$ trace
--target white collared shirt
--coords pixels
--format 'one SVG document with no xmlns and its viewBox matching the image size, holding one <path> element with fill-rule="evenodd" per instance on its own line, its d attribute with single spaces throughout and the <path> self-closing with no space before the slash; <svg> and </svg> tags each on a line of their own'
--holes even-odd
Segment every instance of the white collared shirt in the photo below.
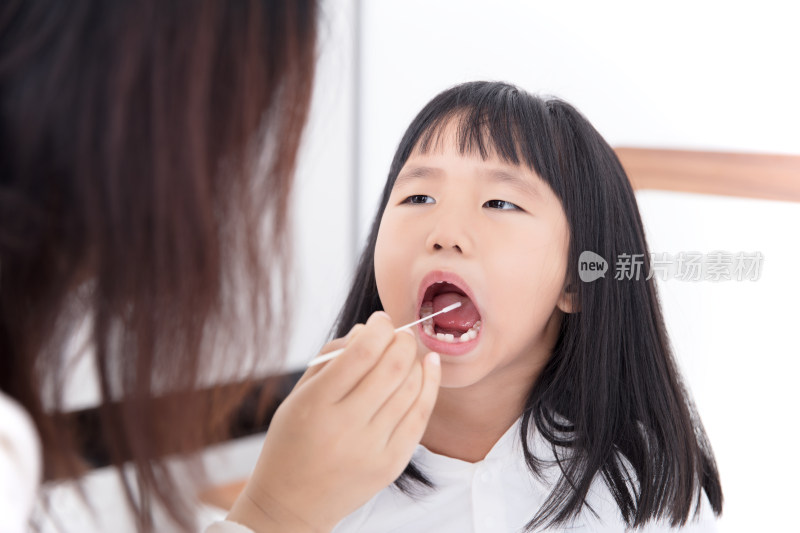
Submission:
<svg viewBox="0 0 800 533">
<path fill-rule="evenodd" d="M 28 519 L 36 500 L 41 471 L 40 445 L 33 422 L 18 403 L 0 391 L 0 530 L 4 533 L 21 533 L 28 530 Z"/>
<path fill-rule="evenodd" d="M 388 487 L 337 525 L 333 533 L 500 533 L 524 531 L 524 527 L 534 516 L 550 492 L 545 483 L 532 475 L 525 462 L 519 437 L 519 420 L 502 436 L 482 461 L 471 463 L 433 453 L 421 445 L 417 447 L 412 460 L 435 485 L 434 489 L 424 492 L 415 500 L 392 486 Z M 547 529 L 551 531 L 620 533 L 626 530 L 618 509 L 606 486 L 598 475 L 586 500 L 599 516 L 595 516 L 585 509 L 574 523 L 563 529 Z M 680 530 L 685 533 L 706 533 L 716 531 L 714 516 L 704 494 L 699 518 Z M 552 459 L 552 453 L 543 439 L 534 439 L 532 452 L 539 458 Z M 639 531 L 650 533 L 673 531 L 666 525 L 654 523 Z M 554 480 L 553 476 L 546 476 L 548 484 Z"/>
</svg>

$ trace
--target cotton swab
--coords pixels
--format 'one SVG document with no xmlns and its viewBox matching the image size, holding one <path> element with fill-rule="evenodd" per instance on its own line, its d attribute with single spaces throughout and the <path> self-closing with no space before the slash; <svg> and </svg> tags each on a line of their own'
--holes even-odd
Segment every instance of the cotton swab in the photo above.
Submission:
<svg viewBox="0 0 800 533">
<path fill-rule="evenodd" d="M 461 302 L 457 302 L 446 307 L 435 313 L 428 315 L 413 322 L 400 327 L 394 330 L 395 333 L 409 328 L 437 315 L 445 313 L 455 309 L 461 306 Z M 308 367 L 314 366 L 330 360 L 343 353 L 345 349 L 341 348 L 325 354 L 320 355 L 309 362 Z"/>
</svg>

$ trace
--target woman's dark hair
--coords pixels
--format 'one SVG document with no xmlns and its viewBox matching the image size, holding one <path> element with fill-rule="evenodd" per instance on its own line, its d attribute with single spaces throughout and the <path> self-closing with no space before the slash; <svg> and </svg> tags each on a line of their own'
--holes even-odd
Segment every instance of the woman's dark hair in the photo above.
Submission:
<svg viewBox="0 0 800 533">
<path fill-rule="evenodd" d="M 396 178 L 413 150 L 429 151 L 444 127 L 455 123 L 460 152 L 479 153 L 485 160 L 492 152 L 506 162 L 531 168 L 549 185 L 560 200 L 570 227 L 567 283 L 575 297 L 578 311 L 564 316 L 552 355 L 527 396 L 520 429 L 525 458 L 532 473 L 540 475 L 546 463 L 532 454 L 528 437 L 534 428 L 547 440 L 557 458 L 561 474 L 548 498 L 528 524 L 528 530 L 567 523 L 581 512 L 592 481 L 599 473 L 615 499 L 623 520 L 631 527 L 641 526 L 651 519 L 666 519 L 673 525 L 684 524 L 699 506 L 704 489 L 714 513 L 721 514 L 723 498 L 718 472 L 706 434 L 673 360 L 653 280 L 615 280 L 613 275 L 588 283 L 579 282 L 577 272 L 579 254 L 588 249 L 611 261 L 620 254 L 643 254 L 645 276 L 649 267 L 648 251 L 633 190 L 613 150 L 579 112 L 562 100 L 538 98 L 506 83 L 476 82 L 459 85 L 436 96 L 412 121 L 395 154 L 377 213 L 351 289 L 334 330 L 339 337 L 381 307 L 374 272 L 374 253 L 380 222 Z M 433 486 L 412 463 L 395 483 L 406 492 L 412 491 L 415 482 Z"/>
<path fill-rule="evenodd" d="M 115 466 L 130 457 L 135 475 L 122 477 L 141 530 L 152 529 L 152 503 L 162 503 L 178 526 L 191 528 L 194 512 L 180 486 L 161 460 L 165 453 L 192 453 L 230 427 L 228 417 L 243 391 L 231 397 L 202 398 L 188 394 L 203 381 L 239 363 L 223 360 L 243 329 L 262 340 L 263 332 L 278 332 L 270 305 L 286 295 L 270 286 L 270 276 L 287 265 L 287 208 L 297 150 L 309 105 L 316 56 L 317 10 L 316 0 L 74 0 L 5 0 L 0 7 L 0 389 L 23 405 L 33 418 L 42 442 L 45 479 L 79 475 L 85 470 L 74 427 L 62 416 L 63 382 L 70 368 L 65 346 L 85 317 L 91 326 L 89 344 L 101 389 L 101 444 Z"/>
</svg>

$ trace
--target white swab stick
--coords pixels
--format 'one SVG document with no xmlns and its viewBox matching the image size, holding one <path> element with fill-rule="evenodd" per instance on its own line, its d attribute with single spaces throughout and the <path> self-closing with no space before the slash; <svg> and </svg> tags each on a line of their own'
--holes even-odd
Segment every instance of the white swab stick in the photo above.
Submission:
<svg viewBox="0 0 800 533">
<path fill-rule="evenodd" d="M 394 330 L 396 332 L 409 328 L 437 315 L 448 312 L 461 306 L 461 302 L 457 302 L 446 307 L 435 313 L 428 315 L 413 322 L 400 327 Z M 309 362 L 308 367 L 314 366 L 330 360 L 344 352 L 345 348 L 341 348 L 319 356 Z"/>
</svg>

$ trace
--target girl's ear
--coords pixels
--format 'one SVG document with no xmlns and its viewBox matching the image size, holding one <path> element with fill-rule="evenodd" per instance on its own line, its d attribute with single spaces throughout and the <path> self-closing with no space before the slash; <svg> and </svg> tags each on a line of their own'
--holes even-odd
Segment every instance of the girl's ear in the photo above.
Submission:
<svg viewBox="0 0 800 533">
<path fill-rule="evenodd" d="M 577 287 L 572 283 L 566 283 L 564 287 L 557 303 L 557 307 L 564 313 L 574 313 L 580 311 L 580 305 L 578 299 Z"/>
</svg>

